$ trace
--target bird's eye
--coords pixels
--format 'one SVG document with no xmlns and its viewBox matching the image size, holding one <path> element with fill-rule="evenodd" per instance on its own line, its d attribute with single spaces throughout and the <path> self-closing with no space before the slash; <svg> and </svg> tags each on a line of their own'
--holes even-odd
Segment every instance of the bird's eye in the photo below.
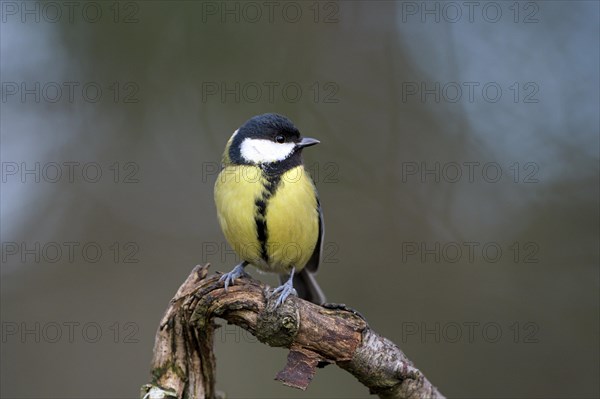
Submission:
<svg viewBox="0 0 600 399">
<path fill-rule="evenodd" d="M 282 135 L 278 135 L 275 137 L 275 141 L 278 143 L 284 143 L 285 141 L 285 137 Z"/>
</svg>

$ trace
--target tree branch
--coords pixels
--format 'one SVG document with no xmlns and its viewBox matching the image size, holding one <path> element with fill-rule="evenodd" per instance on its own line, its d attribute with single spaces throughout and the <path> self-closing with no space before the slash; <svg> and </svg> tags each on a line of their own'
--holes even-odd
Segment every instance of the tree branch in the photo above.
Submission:
<svg viewBox="0 0 600 399">
<path fill-rule="evenodd" d="M 141 387 L 141 397 L 148 399 L 177 398 L 219 398 L 215 389 L 216 362 L 213 351 L 213 332 L 218 327 L 212 320 L 217 317 L 246 329 L 262 342 L 275 347 L 290 348 L 286 366 L 277 374 L 276 379 L 289 386 L 306 389 L 318 368 L 333 363 L 351 373 L 374 394 L 382 398 L 444 398 L 440 393 L 412 363 L 395 344 L 371 330 L 362 316 L 343 305 L 331 305 L 319 306 L 295 297 L 290 297 L 278 309 L 274 307 L 276 298 L 272 298 L 270 288 L 259 281 L 249 278 L 240 279 L 225 292 L 217 274 L 207 277 L 208 265 L 195 267 L 171 301 L 156 334 L 152 366 L 152 382 Z"/>
</svg>

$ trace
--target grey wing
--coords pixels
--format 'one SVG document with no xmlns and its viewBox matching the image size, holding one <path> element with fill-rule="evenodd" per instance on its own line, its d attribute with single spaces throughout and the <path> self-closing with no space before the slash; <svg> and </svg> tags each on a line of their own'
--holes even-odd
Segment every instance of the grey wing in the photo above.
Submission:
<svg viewBox="0 0 600 399">
<path fill-rule="evenodd" d="M 310 258 L 305 267 L 309 271 L 314 273 L 317 271 L 323 249 L 324 239 L 324 222 L 323 213 L 319 202 L 317 198 L 317 207 L 319 218 L 319 232 L 317 242 L 313 253 Z"/>
</svg>

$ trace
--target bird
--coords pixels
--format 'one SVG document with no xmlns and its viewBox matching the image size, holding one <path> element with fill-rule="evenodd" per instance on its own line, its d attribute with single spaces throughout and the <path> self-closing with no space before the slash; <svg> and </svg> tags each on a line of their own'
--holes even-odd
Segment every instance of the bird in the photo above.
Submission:
<svg viewBox="0 0 600 399">
<path fill-rule="evenodd" d="M 252 117 L 236 130 L 227 142 L 222 158 L 222 168 L 215 182 L 214 195 L 219 223 L 227 241 L 242 261 L 229 272 L 220 276 L 226 290 L 239 278 L 247 275 L 244 268 L 249 264 L 265 272 L 278 273 L 281 285 L 274 290 L 273 295 L 278 295 L 275 307 L 279 307 L 292 294 L 319 305 L 325 304 L 325 297 L 314 276 L 317 271 L 322 251 L 324 231 L 323 214 L 315 185 L 303 163 L 302 152 L 305 148 L 321 143 L 316 139 L 302 136 L 296 126 L 285 116 L 273 112 Z"/>
</svg>

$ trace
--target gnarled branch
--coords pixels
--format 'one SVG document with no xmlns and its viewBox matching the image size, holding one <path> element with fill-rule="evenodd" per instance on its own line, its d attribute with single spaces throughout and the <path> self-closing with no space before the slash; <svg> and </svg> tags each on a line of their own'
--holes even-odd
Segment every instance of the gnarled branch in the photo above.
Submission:
<svg viewBox="0 0 600 399">
<path fill-rule="evenodd" d="M 275 308 L 270 288 L 259 281 L 249 278 L 240 279 L 225 292 L 218 274 L 208 277 L 208 265 L 195 267 L 171 301 L 157 331 L 152 364 L 152 382 L 142 387 L 141 396 L 148 399 L 173 398 L 216 398 L 215 383 L 216 362 L 213 351 L 213 333 L 217 326 L 212 320 L 217 317 L 246 329 L 262 342 L 274 347 L 285 347 L 290 349 L 286 366 L 275 378 L 292 387 L 306 389 L 318 367 L 333 363 L 351 373 L 374 394 L 382 398 L 444 398 L 439 392 L 413 364 L 395 344 L 371 330 L 365 320 L 356 312 L 342 305 L 319 306 L 295 297 L 289 297 L 281 307 Z"/>
</svg>

